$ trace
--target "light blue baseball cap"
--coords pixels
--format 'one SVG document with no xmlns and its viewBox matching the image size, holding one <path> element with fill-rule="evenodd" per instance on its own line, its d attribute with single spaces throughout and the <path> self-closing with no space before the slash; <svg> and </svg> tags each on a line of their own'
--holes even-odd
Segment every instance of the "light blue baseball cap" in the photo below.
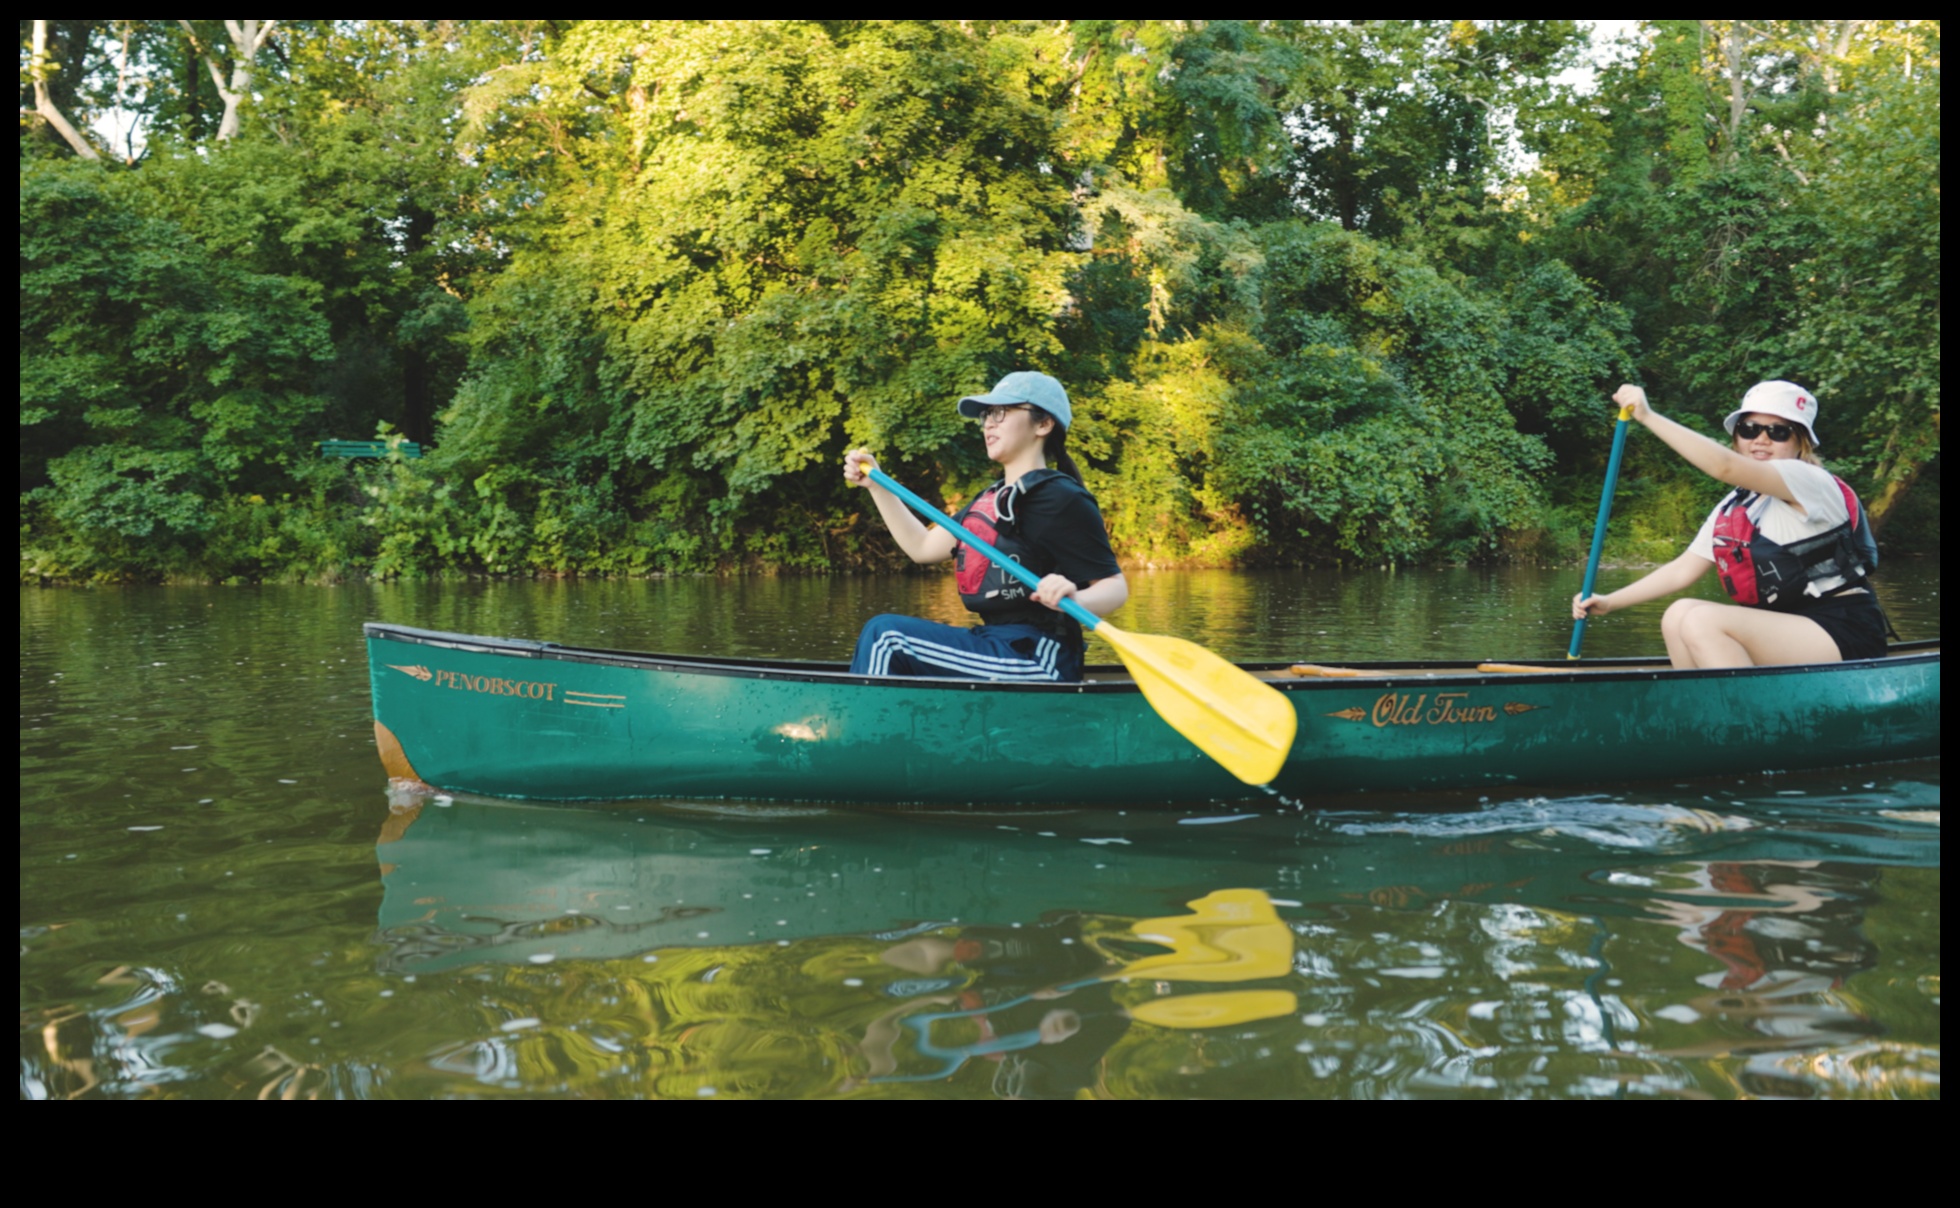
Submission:
<svg viewBox="0 0 1960 1208">
<path fill-rule="evenodd" d="M 981 418 L 984 408 L 1030 404 L 1053 416 L 1064 431 L 1070 427 L 1072 415 L 1068 396 L 1059 381 L 1046 374 L 1030 371 L 1019 371 L 1005 375 L 989 393 L 964 397 L 958 404 L 958 412 L 966 418 Z"/>
</svg>

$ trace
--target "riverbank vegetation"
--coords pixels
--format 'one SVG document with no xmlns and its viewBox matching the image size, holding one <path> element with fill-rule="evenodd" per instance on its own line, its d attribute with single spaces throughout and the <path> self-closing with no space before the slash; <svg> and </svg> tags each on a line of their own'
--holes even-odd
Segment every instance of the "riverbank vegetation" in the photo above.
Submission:
<svg viewBox="0 0 1960 1208">
<path fill-rule="evenodd" d="M 1165 566 L 1583 558 L 1612 428 L 1606 396 L 1623 379 L 1643 382 L 1659 407 L 1710 431 L 1754 380 L 1788 376 L 1820 392 L 1825 455 L 1866 499 L 1888 551 L 1937 540 L 1940 442 L 1940 47 L 1938 22 L 1648 22 L 1613 37 L 1571 22 L 358 23 L 22 21 L 20 154 L 20 573 L 24 582 L 893 568 L 901 559 L 837 470 L 846 447 L 872 446 L 898 478 L 939 499 L 971 494 L 990 468 L 951 403 L 1018 367 L 1055 373 L 1075 399 L 1074 448 L 1128 561 Z M 1608 558 L 1671 557 L 1713 499 L 1655 442 L 1632 441 Z M 386 439 L 383 459 L 322 459 L 317 441 Z"/>
</svg>

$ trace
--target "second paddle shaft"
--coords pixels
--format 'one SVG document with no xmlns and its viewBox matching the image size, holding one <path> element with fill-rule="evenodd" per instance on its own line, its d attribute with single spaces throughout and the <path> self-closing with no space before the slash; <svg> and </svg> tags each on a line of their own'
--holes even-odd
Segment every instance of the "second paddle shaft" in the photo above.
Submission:
<svg viewBox="0 0 1960 1208">
<path fill-rule="evenodd" d="M 1622 407 L 1619 413 L 1580 598 L 1583 602 L 1593 594 L 1615 488 L 1633 408 L 1628 405 Z M 1579 659 L 1587 619 L 1581 615 L 1575 622 L 1567 658 Z"/>
<path fill-rule="evenodd" d="M 891 478 L 875 465 L 866 465 L 865 471 L 870 480 L 889 491 L 925 518 L 943 526 L 961 542 L 977 550 L 1032 589 L 1039 587 L 1040 577 L 943 513 L 931 504 Z M 1091 631 L 1100 624 L 1099 618 L 1073 599 L 1065 598 L 1060 603 L 1060 610 Z"/>
</svg>

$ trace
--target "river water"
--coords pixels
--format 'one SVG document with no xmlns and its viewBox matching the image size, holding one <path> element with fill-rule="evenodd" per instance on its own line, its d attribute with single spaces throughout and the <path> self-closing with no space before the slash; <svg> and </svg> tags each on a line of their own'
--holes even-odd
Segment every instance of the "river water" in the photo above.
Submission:
<svg viewBox="0 0 1960 1208">
<path fill-rule="evenodd" d="M 622 648 L 767 657 L 844 658 L 863 617 L 884 610 L 956 619 L 945 577 L 21 591 L 20 1094 L 35 1097 L 1938 1097 L 1940 1089 L 1940 775 L 1938 762 L 1681 784 L 1601 784 L 1559 795 L 1374 796 L 1228 812 L 1072 811 L 957 816 L 673 803 L 576 808 L 390 797 L 373 748 L 359 623 L 368 620 Z M 1186 572 L 1135 575 L 1125 628 L 1186 636 L 1238 659 L 1552 658 L 1564 650 L 1573 573 L 1515 569 L 1331 574 Z M 1901 560 L 1886 570 L 1885 598 L 1902 637 L 1939 636 L 1939 564 Z M 1646 654 L 1659 650 L 1656 608 L 1593 623 L 1587 653 Z"/>
</svg>

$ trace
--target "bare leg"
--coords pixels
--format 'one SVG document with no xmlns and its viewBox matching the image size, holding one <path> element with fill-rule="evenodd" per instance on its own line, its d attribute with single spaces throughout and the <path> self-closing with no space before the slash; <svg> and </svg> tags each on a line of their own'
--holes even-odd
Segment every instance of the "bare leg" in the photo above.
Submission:
<svg viewBox="0 0 1960 1208">
<path fill-rule="evenodd" d="M 1800 615 L 1698 601 L 1680 601 L 1668 611 L 1688 667 L 1710 668 L 1839 662 L 1842 657 L 1835 643 L 1818 624 Z M 1676 639 L 1669 639 L 1670 654 L 1677 668 L 1685 663 L 1676 654 Z"/>
<path fill-rule="evenodd" d="M 1662 618 L 1661 629 L 1672 666 L 1678 669 L 1692 669 L 1699 665 L 1695 660 L 1682 631 L 1686 617 L 1697 609 L 1716 606 L 1712 602 L 1699 599 L 1680 599 L 1671 604 Z"/>
</svg>

